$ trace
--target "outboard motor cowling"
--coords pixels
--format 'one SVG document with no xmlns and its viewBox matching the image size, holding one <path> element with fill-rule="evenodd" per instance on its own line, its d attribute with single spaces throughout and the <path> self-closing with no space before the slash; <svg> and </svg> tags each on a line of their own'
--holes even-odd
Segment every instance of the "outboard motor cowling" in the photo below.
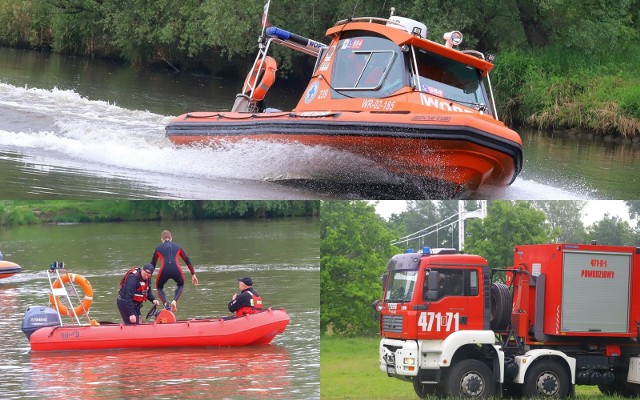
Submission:
<svg viewBox="0 0 640 400">
<path fill-rule="evenodd" d="M 60 325 L 59 317 L 55 309 L 43 306 L 31 306 L 26 310 L 21 329 L 28 339 L 38 329 L 44 327 Z"/>
</svg>

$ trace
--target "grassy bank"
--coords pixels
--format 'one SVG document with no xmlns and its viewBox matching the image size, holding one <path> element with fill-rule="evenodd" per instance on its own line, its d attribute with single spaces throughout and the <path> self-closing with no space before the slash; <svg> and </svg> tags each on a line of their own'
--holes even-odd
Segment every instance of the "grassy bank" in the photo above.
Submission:
<svg viewBox="0 0 640 400">
<path fill-rule="evenodd" d="M 258 218 L 315 216 L 319 215 L 319 201 L 198 201 L 176 200 L 169 201 L 157 200 L 91 200 L 83 201 L 69 200 L 33 201 L 7 201 L 0 201 L 0 226 L 12 226 L 43 223 L 113 222 L 120 221 L 213 219 L 234 218 Z"/>
<path fill-rule="evenodd" d="M 563 48 L 547 48 L 543 50 L 526 52 L 518 51 L 506 52 L 498 56 L 492 77 L 501 119 L 512 125 L 524 125 L 542 129 L 569 129 L 577 131 L 586 131 L 625 138 L 640 138 L 640 63 L 640 49 L 635 46 L 622 51 L 614 49 L 607 53 L 597 54 L 587 58 L 582 54 Z"/>
<path fill-rule="evenodd" d="M 411 384 L 387 377 L 384 373 L 379 370 L 377 354 L 379 338 L 339 338 L 322 336 L 321 341 L 321 367 L 320 371 L 321 389 L 321 399 L 348 399 L 352 398 L 365 399 L 412 399 L 416 398 Z"/>
<path fill-rule="evenodd" d="M 115 201 L 4 201 L 0 203 L 0 226 L 11 226 L 44 223 L 69 222 L 102 222 L 126 220 L 134 217 L 134 213 L 125 202 Z M 139 219 L 153 219 L 151 214 L 138 213 Z"/>
<path fill-rule="evenodd" d="M 378 350 L 379 338 L 341 338 L 322 336 L 321 341 L 321 365 L 320 374 L 322 399 L 383 399 L 387 400 L 400 399 L 414 400 L 418 397 L 414 392 L 412 384 L 388 377 L 378 368 Z M 576 386 L 576 397 L 581 400 L 595 399 L 599 400 L 618 399 L 620 398 L 603 396 L 595 386 Z"/>
</svg>

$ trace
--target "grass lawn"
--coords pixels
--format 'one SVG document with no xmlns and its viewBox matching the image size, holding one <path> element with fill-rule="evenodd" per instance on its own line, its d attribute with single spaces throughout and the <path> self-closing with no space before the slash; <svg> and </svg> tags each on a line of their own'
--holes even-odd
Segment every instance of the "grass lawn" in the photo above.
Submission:
<svg viewBox="0 0 640 400">
<path fill-rule="evenodd" d="M 321 399 L 383 399 L 387 400 L 400 399 L 417 399 L 411 383 L 388 377 L 379 369 L 378 360 L 378 350 L 379 338 L 339 338 L 322 336 L 320 344 L 321 348 L 321 366 L 320 371 Z M 595 399 L 600 400 L 619 398 L 603 396 L 595 386 L 576 386 L 576 397 L 581 400 Z"/>
</svg>

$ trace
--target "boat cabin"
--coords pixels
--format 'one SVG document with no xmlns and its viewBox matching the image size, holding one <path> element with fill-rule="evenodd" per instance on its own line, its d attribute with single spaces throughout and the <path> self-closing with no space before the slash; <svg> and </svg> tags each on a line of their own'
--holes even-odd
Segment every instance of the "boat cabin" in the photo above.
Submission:
<svg viewBox="0 0 640 400">
<path fill-rule="evenodd" d="M 462 42 L 462 35 L 458 30 L 444 34 L 445 45 L 427 39 L 427 26 L 421 23 L 404 17 L 394 16 L 393 11 L 389 19 L 369 17 L 355 18 L 339 21 L 325 32 L 332 42 L 328 45 L 300 36 L 276 27 L 270 27 L 265 30 L 268 40 L 264 41 L 265 36 L 261 36 L 260 50 L 249 75 L 232 111 L 261 111 L 259 104 L 275 79 L 276 63 L 267 53 L 272 41 L 316 57 L 314 72 L 307 87 L 294 112 L 349 111 L 418 112 L 433 108 L 446 112 L 470 113 L 497 120 L 488 72 L 493 68 L 493 64 L 485 59 L 483 54 L 474 50 L 458 50 L 453 48 Z"/>
<path fill-rule="evenodd" d="M 426 25 L 405 18 L 392 19 L 358 18 L 339 22 L 327 31 L 327 36 L 332 37 L 332 43 L 320 52 L 313 78 L 326 80 L 330 86 L 330 99 L 362 98 L 385 99 L 406 94 L 420 94 L 406 98 L 398 98 L 399 101 L 417 102 L 442 108 L 441 103 L 451 111 L 462 111 L 466 108 L 493 115 L 490 87 L 485 81 L 493 65 L 485 60 L 481 53 L 473 51 L 460 51 L 452 48 L 463 40 L 459 32 L 447 33 L 449 40 L 446 46 L 426 39 Z M 313 92 L 308 92 L 304 99 L 306 105 Z M 452 102 L 465 107 L 455 107 Z M 309 88 L 315 83 L 312 78 Z"/>
</svg>

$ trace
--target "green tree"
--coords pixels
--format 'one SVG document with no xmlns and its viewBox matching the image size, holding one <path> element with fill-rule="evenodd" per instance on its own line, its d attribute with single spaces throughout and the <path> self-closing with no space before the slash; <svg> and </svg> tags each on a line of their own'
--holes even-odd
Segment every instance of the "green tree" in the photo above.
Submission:
<svg viewBox="0 0 640 400">
<path fill-rule="evenodd" d="M 557 201 L 536 201 L 532 203 L 534 207 L 543 211 L 546 216 L 547 222 L 552 230 L 556 235 L 554 242 L 563 243 L 584 243 L 586 232 L 581 218 L 581 214 L 587 202 L 583 201 L 555 200 Z"/>
<path fill-rule="evenodd" d="M 596 222 L 587 228 L 587 236 L 590 241 L 595 240 L 598 244 L 611 245 L 637 245 L 634 234 L 628 222 L 617 216 L 612 216 L 606 213 L 603 219 Z"/>
<path fill-rule="evenodd" d="M 375 206 L 365 201 L 326 201 L 322 203 L 320 247 L 321 257 L 321 305 L 320 324 L 321 334 L 331 334 L 347 336 L 368 335 L 378 331 L 378 322 L 372 318 L 372 301 L 382 296 L 381 278 L 389 258 L 400 250 L 388 244 L 394 239 L 387 229 L 383 220 L 375 211 Z"/>
<path fill-rule="evenodd" d="M 425 230 L 433 225 L 438 223 L 440 219 L 437 210 L 437 202 L 424 200 L 426 201 L 407 201 L 407 209 L 402 213 L 402 217 L 406 231 L 403 236 Z M 428 236 L 406 243 L 405 247 L 414 247 L 418 248 L 427 245 L 434 247 L 439 247 L 437 244 L 436 233 Z"/>
<path fill-rule="evenodd" d="M 637 220 L 637 225 L 640 229 L 640 200 L 626 200 L 625 203 L 627 207 L 629 214 L 629 215 L 632 219 Z"/>
<path fill-rule="evenodd" d="M 486 218 L 469 220 L 467 224 L 464 251 L 482 256 L 487 259 L 491 268 L 503 268 L 509 266 L 513 263 L 513 248 L 519 244 L 537 244 L 550 242 L 554 236 L 552 230 L 545 221 L 545 214 L 541 211 L 533 208 L 531 202 L 518 201 L 514 202 L 508 201 L 493 201 L 489 203 Z"/>
</svg>

